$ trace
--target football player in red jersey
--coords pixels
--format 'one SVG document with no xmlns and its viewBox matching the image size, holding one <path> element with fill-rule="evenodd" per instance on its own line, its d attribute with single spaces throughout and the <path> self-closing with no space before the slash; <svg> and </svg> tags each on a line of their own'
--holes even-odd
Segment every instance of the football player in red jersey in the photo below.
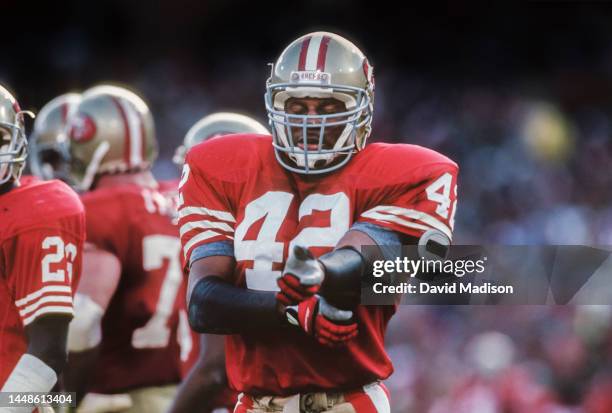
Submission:
<svg viewBox="0 0 612 413">
<path fill-rule="evenodd" d="M 201 335 L 200 356 L 192 352 L 196 357 L 189 359 L 185 366 L 189 375 L 181 385 L 170 412 L 175 413 L 196 411 L 203 413 L 224 407 L 228 411 L 233 410 L 237 394 L 227 388 L 227 377 L 225 371 L 225 356 L 223 340 L 223 336 L 215 335 Z M 227 112 L 217 112 L 204 117 L 194 124 L 186 134 L 182 145 L 177 148 L 173 161 L 182 169 L 186 152 L 192 147 L 209 139 L 226 135 L 242 133 L 258 134 L 268 136 L 270 132 L 256 120 L 242 114 Z M 178 205 L 178 181 L 172 181 L 160 182 L 160 191 L 170 196 L 177 201 L 173 204 Z M 200 335 L 194 333 L 194 342 L 198 343 Z M 194 350 L 198 347 L 196 343 Z"/>
<path fill-rule="evenodd" d="M 67 389 L 78 391 L 80 397 L 86 390 L 92 393 L 85 398 L 81 407 L 96 410 L 100 400 L 113 405 L 125 403 L 131 412 L 145 412 L 167 411 L 181 378 L 181 355 L 186 358 L 191 346 L 188 326 L 180 328 L 181 321 L 187 322 L 186 317 L 180 318 L 180 311 L 185 308 L 185 288 L 180 263 L 178 231 L 171 219 L 172 207 L 157 189 L 158 185 L 149 170 L 158 152 L 152 115 L 145 102 L 130 90 L 113 86 L 99 86 L 84 92 L 74 114 L 69 120 L 71 176 L 83 192 L 82 200 L 85 207 L 88 241 L 85 249 L 83 278 L 76 295 L 77 315 L 70 326 L 69 337 L 70 358 L 66 376 Z M 123 396 L 100 398 L 99 394 Z"/>
<path fill-rule="evenodd" d="M 381 382 L 394 370 L 384 348 L 384 329 L 396 309 L 392 306 L 360 306 L 361 278 L 373 258 L 361 246 L 416 244 L 421 237 L 434 236 L 451 241 L 456 199 L 457 165 L 447 157 L 426 148 L 404 144 L 366 144 L 372 118 L 374 85 L 371 65 L 359 49 L 343 37 L 319 31 L 298 38 L 284 50 L 274 66 L 267 84 L 266 105 L 272 127 L 272 137 L 235 135 L 197 145 L 187 155 L 180 185 L 179 224 L 184 257 L 189 268 L 188 307 L 190 325 L 198 332 L 226 334 L 226 364 L 230 387 L 242 392 L 234 412 L 303 411 L 390 412 L 388 396 Z"/>
<path fill-rule="evenodd" d="M 54 386 L 66 362 L 68 325 L 73 315 L 73 294 L 81 274 L 82 253 L 85 231 L 83 207 L 76 193 L 60 181 L 41 182 L 31 177 L 20 177 L 26 158 L 27 143 L 23 121 L 24 113 L 11 94 L 0 86 L 0 224 L 0 338 L 0 392 L 49 392 Z M 2 411 L 11 412 L 24 410 L 5 407 Z"/>
</svg>

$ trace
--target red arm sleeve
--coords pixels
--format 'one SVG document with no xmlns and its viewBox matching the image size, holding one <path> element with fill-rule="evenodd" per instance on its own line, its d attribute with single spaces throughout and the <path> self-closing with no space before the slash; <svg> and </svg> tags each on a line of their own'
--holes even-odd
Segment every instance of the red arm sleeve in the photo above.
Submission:
<svg viewBox="0 0 612 413">
<path fill-rule="evenodd" d="M 233 241 L 233 237 L 236 220 L 234 213 L 227 196 L 226 189 L 221 181 L 206 175 L 198 166 L 197 162 L 191 159 L 190 152 L 184 167 L 181 181 L 179 185 L 179 217 L 180 237 L 182 246 L 184 261 L 188 267 L 191 255 L 195 248 L 204 244 L 220 241 Z"/>
</svg>

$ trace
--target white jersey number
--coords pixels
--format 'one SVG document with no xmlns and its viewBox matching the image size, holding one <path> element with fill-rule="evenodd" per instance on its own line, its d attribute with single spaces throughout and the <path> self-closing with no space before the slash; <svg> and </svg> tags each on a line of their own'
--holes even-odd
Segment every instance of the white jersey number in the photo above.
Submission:
<svg viewBox="0 0 612 413">
<path fill-rule="evenodd" d="M 446 219 L 449 217 L 449 209 L 451 205 L 451 198 L 450 198 L 452 183 L 452 176 L 450 173 L 446 172 L 426 188 L 427 198 L 429 200 L 439 204 L 436 209 L 437 214 Z M 456 194 L 456 186 L 455 188 L 455 196 Z"/>
<path fill-rule="evenodd" d="M 281 274 L 280 270 L 272 271 L 273 263 L 283 263 L 284 242 L 275 241 L 279 230 L 285 219 L 294 195 L 290 193 L 277 191 L 270 191 L 248 204 L 245 209 L 245 216 L 236 229 L 234 242 L 235 256 L 238 261 L 253 260 L 253 269 L 247 269 L 245 274 L 247 287 L 251 289 L 270 291 L 278 290 L 276 280 Z M 332 195 L 312 194 L 306 197 L 302 202 L 299 209 L 299 220 L 315 211 L 330 211 L 330 225 L 326 227 L 314 227 L 302 229 L 291 242 L 289 248 L 298 245 L 306 247 L 334 247 L 343 235 L 348 231 L 350 223 L 349 215 L 350 203 L 346 194 L 340 192 Z M 247 233 L 255 224 L 261 225 L 256 240 L 245 240 Z"/>
<path fill-rule="evenodd" d="M 142 327 L 134 330 L 132 337 L 132 347 L 137 348 L 162 348 L 168 345 L 170 337 L 170 329 L 167 324 L 172 312 L 182 279 L 182 274 L 179 256 L 180 250 L 180 241 L 176 237 L 164 235 L 151 235 L 143 238 L 143 268 L 146 272 L 162 269 L 166 260 L 168 260 L 168 266 L 160 291 L 155 312 L 149 321 Z"/>
<path fill-rule="evenodd" d="M 44 239 L 42 243 L 42 250 L 49 250 L 54 249 L 54 252 L 50 252 L 45 255 L 41 261 L 42 267 L 42 282 L 65 282 L 67 272 L 68 278 L 68 282 L 72 281 L 73 264 L 77 254 L 77 247 L 71 243 L 66 244 L 60 236 L 49 236 Z M 51 271 L 51 264 L 61 264 L 62 260 L 66 260 L 65 270 L 63 269 L 58 269 L 55 271 Z"/>
</svg>

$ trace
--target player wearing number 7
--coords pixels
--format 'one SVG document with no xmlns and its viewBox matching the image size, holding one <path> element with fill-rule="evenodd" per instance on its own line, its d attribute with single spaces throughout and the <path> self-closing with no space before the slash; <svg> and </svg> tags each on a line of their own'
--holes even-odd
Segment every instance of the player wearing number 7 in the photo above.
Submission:
<svg viewBox="0 0 612 413">
<path fill-rule="evenodd" d="M 359 306 L 361 277 L 372 258 L 361 254 L 361 246 L 416 243 L 422 235 L 436 233 L 450 242 L 456 205 L 457 165 L 439 153 L 414 145 L 374 143 L 366 146 L 373 114 L 374 77 L 372 67 L 357 46 L 334 33 L 316 32 L 298 38 L 282 52 L 267 83 L 266 105 L 273 136 L 237 135 L 202 143 L 188 152 L 180 186 L 179 224 L 184 257 L 189 270 L 188 307 L 191 326 L 199 332 L 226 334 L 227 370 L 230 386 L 242 393 L 234 412 L 307 411 L 390 412 L 389 402 L 382 381 L 394 370 L 384 348 L 385 327 L 396 309 L 392 306 Z"/>
<path fill-rule="evenodd" d="M 41 182 L 32 177 L 20 177 L 27 155 L 27 143 L 24 126 L 24 114 L 9 91 L 0 86 L 0 392 L 49 392 L 54 386 L 66 363 L 66 340 L 69 322 L 73 316 L 73 294 L 81 274 L 82 251 L 85 232 L 83 207 L 76 193 L 60 181 Z M 5 406 L 1 412 L 24 411 Z"/>
<path fill-rule="evenodd" d="M 85 91 L 68 123 L 72 179 L 84 193 L 82 197 L 86 213 L 87 235 L 83 276 L 77 292 L 77 312 L 70 328 L 68 340 L 70 355 L 65 381 L 68 390 L 76 391 L 79 398 L 89 391 L 80 408 L 89 411 L 162 412 L 168 409 L 180 380 L 181 357 L 186 358 L 189 352 L 191 339 L 184 310 L 184 286 L 180 263 L 178 229 L 172 222 L 173 206 L 157 189 L 158 185 L 149 170 L 158 152 L 152 115 L 144 101 L 130 90 L 113 86 L 100 86 Z"/>
</svg>

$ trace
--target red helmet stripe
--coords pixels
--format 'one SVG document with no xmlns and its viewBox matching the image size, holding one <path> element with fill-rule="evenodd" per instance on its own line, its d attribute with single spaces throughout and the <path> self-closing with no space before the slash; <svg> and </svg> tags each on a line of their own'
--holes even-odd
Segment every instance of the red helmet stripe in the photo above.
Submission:
<svg viewBox="0 0 612 413">
<path fill-rule="evenodd" d="M 128 123 L 127 116 L 120 102 L 115 97 L 111 97 L 112 101 L 116 106 L 122 119 L 123 124 L 124 128 L 125 137 L 124 142 L 124 160 L 129 169 L 131 167 L 130 160 L 131 146 L 130 148 L 131 142 L 130 129 Z"/>
<path fill-rule="evenodd" d="M 68 110 L 68 103 L 63 103 L 60 108 L 61 112 L 61 119 L 63 124 L 65 124 L 67 120 Z"/>
<path fill-rule="evenodd" d="M 362 67 L 365 76 L 368 81 L 368 82 L 372 82 L 372 68 L 369 64 L 368 60 L 364 58 Z"/>
<path fill-rule="evenodd" d="M 325 69 L 326 58 L 328 47 L 328 45 L 331 39 L 331 37 L 327 36 L 323 36 L 320 44 L 318 52 L 317 65 L 317 70 L 322 71 L 326 70 Z"/>
<path fill-rule="evenodd" d="M 298 70 L 300 71 L 304 71 L 305 69 L 306 60 L 311 37 L 308 37 L 303 40 L 299 57 Z"/>
</svg>

